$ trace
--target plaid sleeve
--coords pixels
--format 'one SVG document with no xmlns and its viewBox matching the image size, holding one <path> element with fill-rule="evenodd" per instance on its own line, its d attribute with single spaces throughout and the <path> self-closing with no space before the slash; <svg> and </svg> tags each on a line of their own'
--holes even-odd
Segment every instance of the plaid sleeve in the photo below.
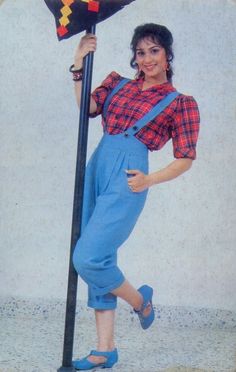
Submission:
<svg viewBox="0 0 236 372">
<path fill-rule="evenodd" d="M 173 151 L 175 158 L 189 158 L 194 160 L 196 157 L 196 148 L 199 131 L 200 117 L 198 106 L 194 98 L 190 96 L 181 95 L 178 101 L 176 115 L 174 125 L 172 129 L 172 133 Z"/>
<path fill-rule="evenodd" d="M 101 85 L 94 90 L 91 94 L 97 105 L 97 110 L 95 113 L 91 114 L 90 113 L 90 117 L 95 117 L 100 114 L 102 113 L 103 107 L 104 104 L 106 99 L 109 94 L 117 84 L 120 81 L 121 77 L 119 74 L 113 71 L 109 74 L 101 84 Z"/>
</svg>

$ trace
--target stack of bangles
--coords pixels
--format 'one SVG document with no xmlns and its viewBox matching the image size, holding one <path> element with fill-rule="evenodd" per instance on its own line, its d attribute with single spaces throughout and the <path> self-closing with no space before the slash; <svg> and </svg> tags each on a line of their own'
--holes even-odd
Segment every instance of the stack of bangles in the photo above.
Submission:
<svg viewBox="0 0 236 372">
<path fill-rule="evenodd" d="M 81 81 L 83 77 L 83 68 L 79 69 L 78 70 L 74 69 L 74 65 L 75 64 L 71 65 L 69 70 L 73 75 L 73 81 Z"/>
</svg>

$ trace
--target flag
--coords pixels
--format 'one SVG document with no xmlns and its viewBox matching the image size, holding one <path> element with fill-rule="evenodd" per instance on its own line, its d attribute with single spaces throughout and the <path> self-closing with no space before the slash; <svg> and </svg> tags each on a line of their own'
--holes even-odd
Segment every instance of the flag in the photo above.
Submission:
<svg viewBox="0 0 236 372">
<path fill-rule="evenodd" d="M 49 9 L 53 14 L 55 18 L 57 36 L 59 40 L 66 39 L 89 28 L 93 25 L 98 23 L 108 18 L 120 10 L 126 5 L 136 0 L 44 0 Z"/>
</svg>

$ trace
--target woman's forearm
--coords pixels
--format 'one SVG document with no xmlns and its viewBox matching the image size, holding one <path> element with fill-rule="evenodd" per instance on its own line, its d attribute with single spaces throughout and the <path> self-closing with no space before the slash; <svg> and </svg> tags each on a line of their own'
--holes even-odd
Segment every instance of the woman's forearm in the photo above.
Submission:
<svg viewBox="0 0 236 372">
<path fill-rule="evenodd" d="M 82 84 L 82 80 L 78 80 L 80 81 L 75 81 L 74 87 L 75 89 L 75 94 L 77 103 L 80 108 L 81 98 Z M 80 70 L 83 66 L 83 59 L 79 60 L 79 59 L 76 60 L 75 58 L 74 69 L 76 70 Z"/>
<path fill-rule="evenodd" d="M 81 101 L 82 82 L 82 80 L 78 80 L 80 81 L 75 81 L 74 85 L 76 100 L 79 107 L 80 107 Z M 90 97 L 90 113 L 92 113 L 96 112 L 97 108 L 97 107 L 96 103 L 92 97 Z M 83 65 L 83 60 L 75 60 L 74 69 L 77 70 L 81 69 Z"/>
<path fill-rule="evenodd" d="M 125 172 L 133 177 L 128 177 L 127 182 L 130 188 L 134 192 L 141 192 L 146 189 L 156 184 L 159 184 L 163 182 L 169 181 L 177 177 L 186 171 L 190 168 L 192 164 L 192 160 L 187 158 L 183 159 L 178 159 L 169 164 L 168 166 L 156 172 L 148 174 L 145 174 L 139 170 L 130 169 Z"/>
<path fill-rule="evenodd" d="M 172 180 L 173 179 L 179 176 L 190 168 L 192 164 L 192 160 L 187 158 L 180 158 L 182 159 L 177 159 L 164 168 L 156 172 L 152 173 L 148 175 L 150 184 L 150 186 Z"/>
<path fill-rule="evenodd" d="M 82 37 L 76 50 L 74 62 L 74 70 L 80 70 L 83 66 L 83 60 L 86 55 L 91 52 L 95 52 L 96 48 L 96 36 L 92 34 L 86 34 L 86 35 Z M 80 108 L 81 100 L 82 82 L 81 80 L 77 80 L 76 82 L 75 80 L 75 94 L 77 103 Z M 90 113 L 95 113 L 97 110 L 97 105 L 93 98 L 91 96 L 90 103 Z"/>
</svg>

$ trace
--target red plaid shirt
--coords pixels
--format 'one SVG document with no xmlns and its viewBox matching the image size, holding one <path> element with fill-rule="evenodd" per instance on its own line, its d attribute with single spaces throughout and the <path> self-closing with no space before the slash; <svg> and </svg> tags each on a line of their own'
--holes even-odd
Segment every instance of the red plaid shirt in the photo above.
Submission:
<svg viewBox="0 0 236 372">
<path fill-rule="evenodd" d="M 193 97 L 180 94 L 165 110 L 138 132 L 135 136 L 151 150 L 160 150 L 171 137 L 173 144 L 173 152 L 175 158 L 185 158 L 196 159 L 196 146 L 198 135 L 200 118 L 197 104 Z M 111 99 L 106 118 L 106 124 L 103 117 L 102 123 L 107 132 L 112 135 L 121 133 L 134 125 L 136 121 L 143 117 L 148 111 L 168 94 L 176 90 L 169 82 L 154 86 L 142 92 L 142 79 L 136 79 L 129 82 Z M 102 113 L 104 103 L 108 95 L 116 85 L 122 78 L 118 73 L 112 71 L 97 89 L 91 94 L 97 105 L 97 112 L 90 116 L 94 117 Z"/>
</svg>

